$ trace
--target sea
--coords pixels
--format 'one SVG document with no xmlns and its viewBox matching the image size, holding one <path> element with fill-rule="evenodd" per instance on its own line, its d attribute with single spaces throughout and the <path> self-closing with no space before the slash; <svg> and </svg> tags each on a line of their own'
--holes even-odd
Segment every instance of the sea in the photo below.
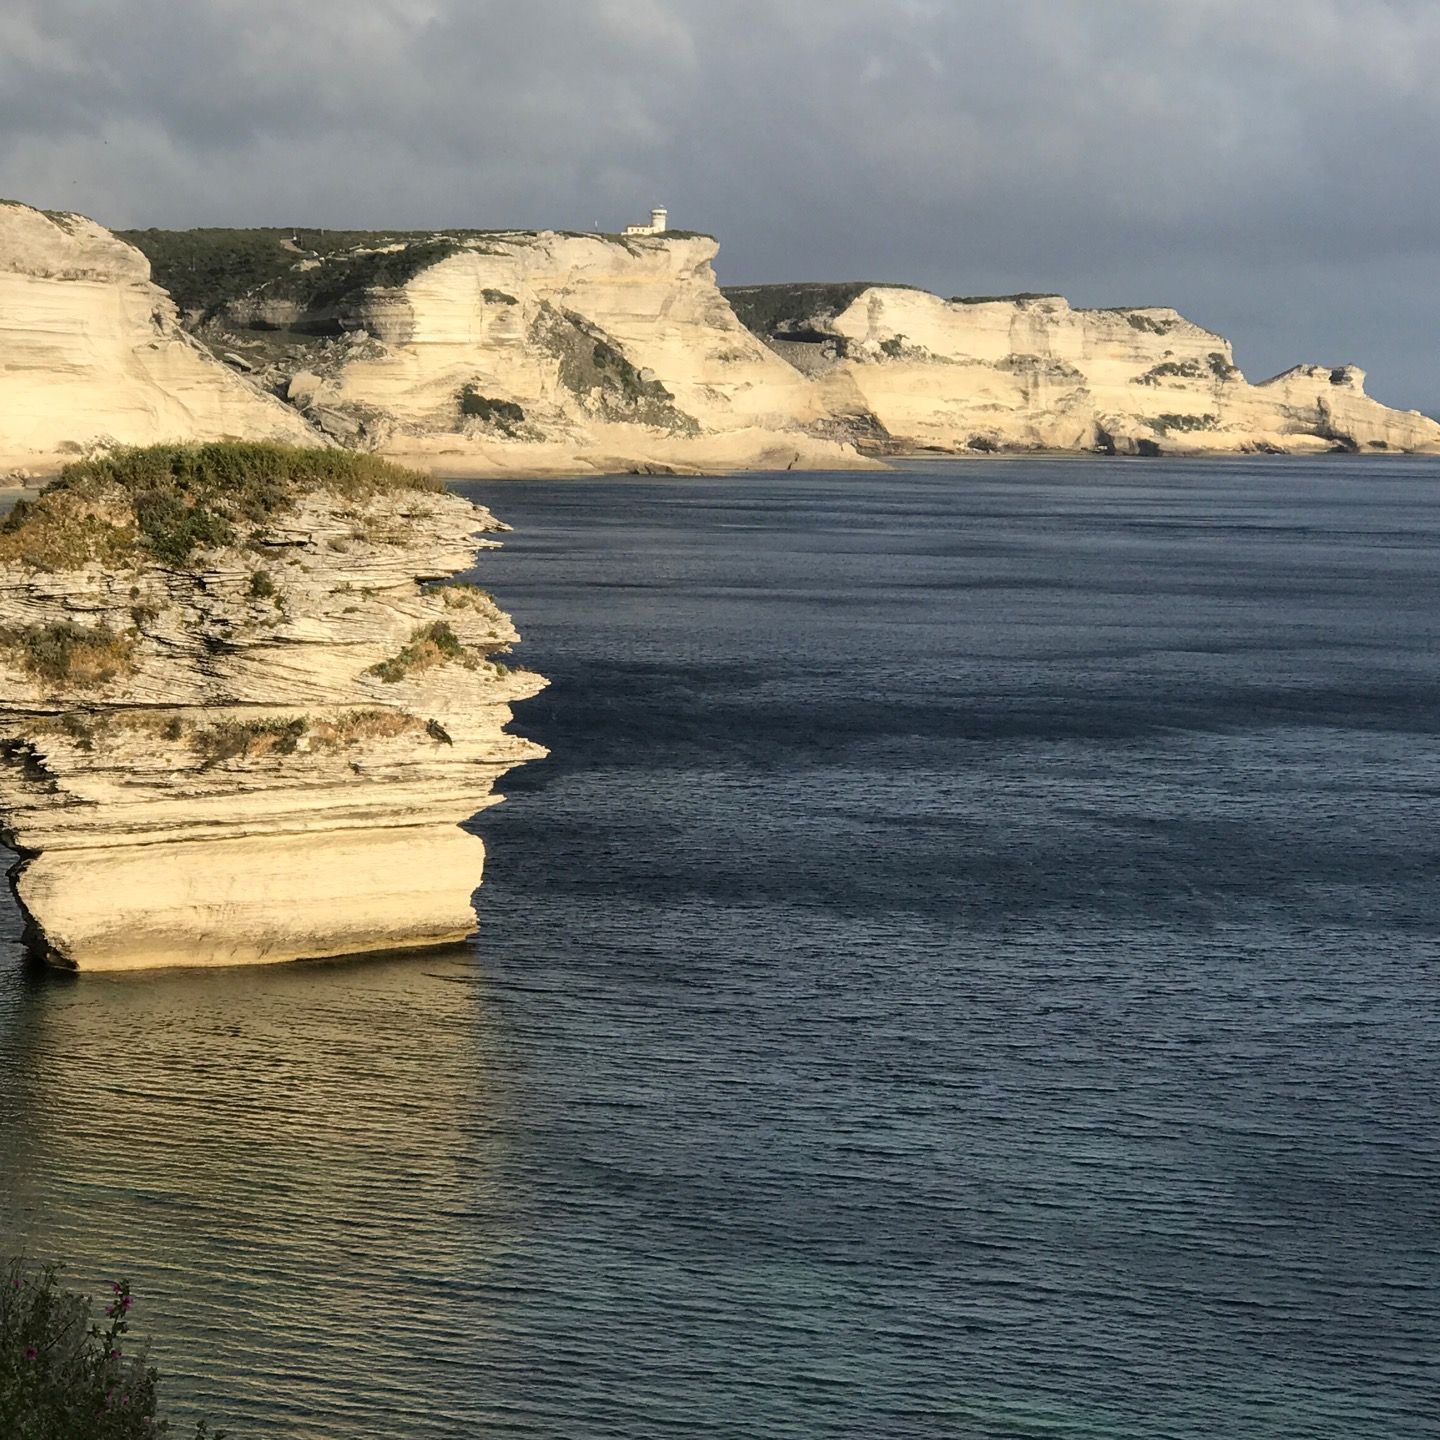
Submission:
<svg viewBox="0 0 1440 1440">
<path fill-rule="evenodd" d="M 552 681 L 513 721 L 551 755 L 506 778 L 507 803 L 473 822 L 490 850 L 473 942 L 441 954 L 248 970 L 67 978 L 24 968 L 13 908 L 0 910 L 0 1251 L 60 1260 L 77 1289 L 128 1276 L 178 1436 L 204 1414 L 236 1440 L 659 1440 L 935 1437 L 1030 1440 L 1434 1440 L 1440 1418 L 1440 462 L 1335 456 L 1306 460 L 997 460 L 914 464 L 888 473 L 456 483 L 515 527 L 473 573 L 515 616 L 525 639 L 513 658 Z"/>
</svg>

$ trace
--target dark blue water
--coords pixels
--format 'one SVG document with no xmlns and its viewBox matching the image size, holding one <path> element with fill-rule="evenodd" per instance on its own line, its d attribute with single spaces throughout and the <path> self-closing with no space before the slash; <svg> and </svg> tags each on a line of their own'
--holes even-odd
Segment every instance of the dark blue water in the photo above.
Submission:
<svg viewBox="0 0 1440 1440">
<path fill-rule="evenodd" d="M 555 681 L 518 722 L 555 753 L 507 782 L 511 804 L 482 818 L 491 856 L 477 942 L 444 958 L 118 980 L 0 978 L 0 1223 L 36 1251 L 69 1256 L 80 1279 L 130 1273 L 178 1408 L 206 1407 L 241 1437 L 986 1437 L 1389 1440 L 1440 1435 L 1440 562 L 1440 465 L 1332 462 L 999 463 L 871 476 L 465 485 L 517 527 L 479 572 L 526 633 L 523 660 Z"/>
</svg>

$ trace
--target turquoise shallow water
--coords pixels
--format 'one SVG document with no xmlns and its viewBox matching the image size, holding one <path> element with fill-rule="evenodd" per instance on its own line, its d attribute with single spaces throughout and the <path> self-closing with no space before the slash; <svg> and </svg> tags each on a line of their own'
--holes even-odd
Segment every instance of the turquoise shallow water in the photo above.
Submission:
<svg viewBox="0 0 1440 1440">
<path fill-rule="evenodd" d="M 1435 895 L 1440 748 L 1440 466 L 1334 462 L 1000 463 L 872 476 L 466 485 L 518 528 L 480 572 L 526 633 L 523 660 L 556 682 L 517 722 L 555 755 L 509 779 L 510 804 L 482 819 L 492 853 L 477 941 L 452 955 L 265 971 L 68 981 L 19 969 L 12 918 L 0 982 L 0 1228 L 35 1253 L 64 1255 L 83 1281 L 129 1273 L 178 1410 L 207 1409 L 240 1437 L 678 1436 L 1329 1437 L 1359 1440 L 1440 1435 L 1440 904 Z"/>
</svg>

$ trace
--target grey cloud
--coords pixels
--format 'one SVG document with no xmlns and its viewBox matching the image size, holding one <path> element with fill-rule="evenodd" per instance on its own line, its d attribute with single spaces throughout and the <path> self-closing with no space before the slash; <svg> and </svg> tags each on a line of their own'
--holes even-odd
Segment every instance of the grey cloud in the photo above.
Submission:
<svg viewBox="0 0 1440 1440">
<path fill-rule="evenodd" d="M 1057 288 L 1082 303 L 1169 302 L 1232 335 L 1245 368 L 1258 375 L 1302 357 L 1367 363 L 1381 398 L 1433 408 L 1440 403 L 1440 363 L 1432 352 L 1440 301 L 1429 282 L 1440 246 L 1440 186 L 1434 184 L 1440 101 L 1425 66 L 1440 49 L 1440 5 L 1416 0 L 832 0 L 342 0 L 10 0 L 0 25 L 0 194 L 84 210 L 111 224 L 616 225 L 661 200 L 681 223 L 720 233 L 724 279 L 875 278 L 921 283 L 945 293 Z"/>
</svg>

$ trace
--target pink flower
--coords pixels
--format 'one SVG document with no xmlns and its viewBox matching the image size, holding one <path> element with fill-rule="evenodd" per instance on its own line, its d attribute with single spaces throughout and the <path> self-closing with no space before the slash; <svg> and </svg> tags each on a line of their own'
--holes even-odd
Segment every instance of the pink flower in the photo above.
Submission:
<svg viewBox="0 0 1440 1440">
<path fill-rule="evenodd" d="M 38 1349 L 33 1345 L 26 1348 L 25 1353 L 25 1357 L 26 1361 L 33 1362 L 38 1360 Z"/>
</svg>

